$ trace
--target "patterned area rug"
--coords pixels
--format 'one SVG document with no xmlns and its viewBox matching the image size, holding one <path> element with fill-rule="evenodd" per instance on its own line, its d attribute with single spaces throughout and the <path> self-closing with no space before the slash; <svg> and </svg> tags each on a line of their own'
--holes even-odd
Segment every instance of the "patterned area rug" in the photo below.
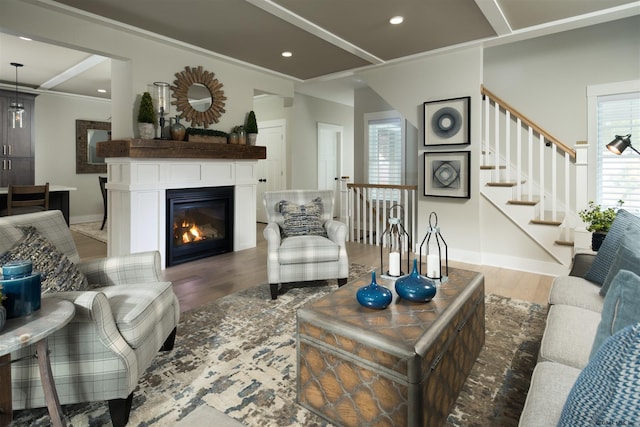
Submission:
<svg viewBox="0 0 640 427">
<path fill-rule="evenodd" d="M 107 223 L 103 230 L 99 230 L 102 224 L 102 220 L 97 222 L 79 223 L 70 225 L 70 229 L 77 232 L 100 241 L 107 244 Z"/>
<path fill-rule="evenodd" d="M 157 356 L 135 391 L 129 426 L 171 426 L 185 418 L 197 408 L 207 405 L 248 426 L 330 426 L 327 422 L 296 404 L 296 369 L 295 314 L 297 308 L 336 289 L 335 283 L 319 282 L 313 286 L 287 287 L 277 301 L 271 301 L 268 284 L 260 285 L 222 298 L 204 307 L 182 314 L 174 350 Z M 516 426 L 527 392 L 545 322 L 546 307 L 492 295 L 486 295 L 486 343 L 447 422 L 447 426 Z M 73 426 L 111 426 L 106 403 L 65 405 L 63 409 Z M 49 426 L 49 419 L 45 409 L 15 412 L 14 426 Z M 365 267 L 352 265 L 350 276 L 357 277 L 368 271 Z"/>
</svg>

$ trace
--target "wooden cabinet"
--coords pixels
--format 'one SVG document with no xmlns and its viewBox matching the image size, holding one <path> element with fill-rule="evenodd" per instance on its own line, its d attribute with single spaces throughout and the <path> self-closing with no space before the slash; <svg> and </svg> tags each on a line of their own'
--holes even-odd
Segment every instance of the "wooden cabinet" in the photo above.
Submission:
<svg viewBox="0 0 640 427">
<path fill-rule="evenodd" d="M 0 187 L 5 187 L 11 184 L 34 184 L 34 138 L 35 94 L 18 93 L 19 101 L 25 106 L 23 128 L 13 128 L 11 123 L 9 109 L 10 103 L 15 100 L 15 92 L 0 89 Z"/>
</svg>

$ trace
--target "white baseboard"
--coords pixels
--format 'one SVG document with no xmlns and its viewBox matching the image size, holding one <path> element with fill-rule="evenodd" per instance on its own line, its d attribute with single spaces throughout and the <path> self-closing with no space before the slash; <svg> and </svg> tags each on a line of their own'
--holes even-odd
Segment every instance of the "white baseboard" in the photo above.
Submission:
<svg viewBox="0 0 640 427">
<path fill-rule="evenodd" d="M 499 254 L 454 250 L 453 255 L 450 249 L 450 260 L 480 265 L 486 265 L 521 271 L 529 272 L 538 274 L 554 276 L 567 275 L 569 271 L 568 267 L 558 263 L 535 260 L 524 258 L 515 257 Z"/>
<path fill-rule="evenodd" d="M 75 216 L 70 216 L 70 224 L 74 224 L 92 222 L 101 221 L 103 220 L 103 216 L 99 214 L 95 215 Z"/>
</svg>

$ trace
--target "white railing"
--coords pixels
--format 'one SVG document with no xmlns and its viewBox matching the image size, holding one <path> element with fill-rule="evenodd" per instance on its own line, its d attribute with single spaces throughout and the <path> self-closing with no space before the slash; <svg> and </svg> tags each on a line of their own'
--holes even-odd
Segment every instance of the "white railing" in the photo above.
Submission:
<svg viewBox="0 0 640 427">
<path fill-rule="evenodd" d="M 574 180 L 576 176 L 575 165 L 576 153 L 574 149 L 561 142 L 487 89 L 482 86 L 482 94 L 484 98 L 484 134 L 482 150 L 483 155 L 482 166 L 492 167 L 492 183 L 512 183 L 514 188 L 514 200 L 532 202 L 538 199 L 538 220 L 562 221 L 562 213 L 571 211 L 571 201 L 576 199 Z"/>
<path fill-rule="evenodd" d="M 403 227 L 410 237 L 412 242 L 416 242 L 417 185 L 390 185 L 358 184 L 348 183 L 343 193 L 346 200 L 342 201 L 348 208 L 347 222 L 348 230 L 348 241 L 358 242 L 379 246 L 381 237 L 388 223 L 389 217 L 401 218 Z"/>
</svg>

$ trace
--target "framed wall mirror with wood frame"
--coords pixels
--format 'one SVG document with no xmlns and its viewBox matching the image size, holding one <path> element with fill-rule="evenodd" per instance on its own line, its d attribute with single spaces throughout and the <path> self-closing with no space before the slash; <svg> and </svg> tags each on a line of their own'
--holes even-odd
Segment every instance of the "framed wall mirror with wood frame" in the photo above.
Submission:
<svg viewBox="0 0 640 427">
<path fill-rule="evenodd" d="M 111 123 L 107 122 L 98 121 L 76 120 L 76 173 L 106 173 L 107 169 L 105 159 L 97 156 L 96 149 L 98 142 L 110 140 L 111 132 Z"/>
</svg>

